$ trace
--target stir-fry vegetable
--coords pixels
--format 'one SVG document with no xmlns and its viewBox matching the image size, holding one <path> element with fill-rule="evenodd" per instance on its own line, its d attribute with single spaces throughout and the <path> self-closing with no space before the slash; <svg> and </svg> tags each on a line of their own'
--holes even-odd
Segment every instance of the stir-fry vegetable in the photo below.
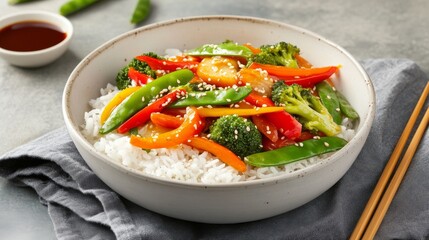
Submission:
<svg viewBox="0 0 429 240">
<path fill-rule="evenodd" d="M 130 22 L 136 24 L 146 19 L 146 18 L 149 14 L 151 6 L 151 4 L 150 0 L 138 0 L 137 4 L 133 12 Z"/>
<path fill-rule="evenodd" d="M 245 163 L 230 150 L 227 148 L 211 140 L 199 137 L 194 137 L 189 140 L 186 144 L 196 148 L 199 149 L 209 152 L 218 157 L 220 160 L 234 168 L 238 171 L 241 172 L 245 172 L 247 167 Z"/>
<path fill-rule="evenodd" d="M 151 68 L 152 69 L 157 70 L 161 70 L 170 72 L 175 71 L 181 69 L 189 69 L 193 71 L 195 71 L 197 67 L 200 64 L 197 62 L 188 61 L 178 62 L 160 59 L 145 55 L 140 55 L 142 56 L 137 56 L 136 59 L 137 59 L 148 64 Z"/>
<path fill-rule="evenodd" d="M 300 49 L 293 45 L 283 42 L 277 44 L 254 47 L 249 44 L 238 44 L 230 41 L 219 44 L 208 44 L 188 51 L 181 55 L 163 58 L 154 53 L 148 53 L 137 56 L 126 66 L 119 71 L 117 79 L 118 88 L 126 88 L 115 96 L 102 112 L 100 133 L 105 134 L 116 129 L 117 133 L 124 134 L 131 133 L 130 142 L 134 146 L 145 149 L 168 148 L 183 144 L 212 153 L 222 161 L 241 173 L 247 170 L 246 163 L 256 167 L 277 166 L 337 150 L 343 147 L 348 141 L 336 136 L 342 131 L 340 125 L 344 117 L 354 120 L 359 117 L 357 113 L 342 95 L 331 86 L 330 77 L 340 69 L 336 66 L 313 67 L 306 59 L 299 55 Z M 153 127 L 149 134 L 140 128 Z"/>
<path fill-rule="evenodd" d="M 283 106 L 286 112 L 300 116 L 305 127 L 310 130 L 321 131 L 328 136 L 334 136 L 341 132 L 341 127 L 333 121 L 332 117 L 324 105 L 311 93 L 311 89 L 305 88 L 297 84 L 295 84 L 288 86 L 283 81 L 279 81 L 274 84 L 273 95 L 273 99 L 277 105 Z"/>
<path fill-rule="evenodd" d="M 316 85 L 316 89 L 320 98 L 321 101 L 328 111 L 332 117 L 334 122 L 338 124 L 341 124 L 342 119 L 339 101 L 335 91 L 333 89 L 326 81 L 322 81 L 324 82 L 321 82 Z"/>
<path fill-rule="evenodd" d="M 194 108 L 189 108 L 189 109 L 182 124 L 178 128 L 168 132 L 159 134 L 155 136 L 142 138 L 142 137 L 131 135 L 130 143 L 135 146 L 145 149 L 162 148 L 166 148 L 175 146 L 182 143 L 186 143 L 190 139 L 200 132 L 202 129 L 203 121 Z"/>
<path fill-rule="evenodd" d="M 140 126 L 147 122 L 150 118 L 151 114 L 155 112 L 159 112 L 175 101 L 186 93 L 186 91 L 182 89 L 178 89 L 171 92 L 151 103 L 135 114 L 130 118 L 119 126 L 117 130 L 119 134 L 120 133 L 124 133 L 128 131 L 133 128 Z"/>
<path fill-rule="evenodd" d="M 116 107 L 125 99 L 140 88 L 141 87 L 131 87 L 123 90 L 117 94 L 115 96 L 104 108 L 100 116 L 100 123 L 103 124 L 107 119 L 115 108 Z"/>
<path fill-rule="evenodd" d="M 314 139 L 308 140 L 295 144 L 280 148 L 275 150 L 259 153 L 254 154 L 246 157 L 245 160 L 250 165 L 258 167 L 263 167 L 283 165 L 303 159 L 334 151 L 335 151 L 345 146 L 348 142 L 343 139 L 338 137 L 323 137 L 319 139 Z"/>
<path fill-rule="evenodd" d="M 12 5 L 17 4 L 28 2 L 32 1 L 36 1 L 34 0 L 8 0 L 8 3 Z"/>
<path fill-rule="evenodd" d="M 237 74 L 238 70 L 238 66 L 237 61 L 233 59 L 219 56 L 204 58 L 198 66 L 197 71 L 197 75 L 205 82 L 209 84 L 213 84 L 220 87 L 227 87 L 232 86 L 237 84 L 238 80 Z"/>
<path fill-rule="evenodd" d="M 356 111 L 350 104 L 347 100 L 340 92 L 336 91 L 337 99 L 338 97 L 341 112 L 347 117 L 351 119 L 358 119 L 359 117 L 358 113 Z"/>
<path fill-rule="evenodd" d="M 218 44 L 207 44 L 202 46 L 185 52 L 186 55 L 195 56 L 206 56 L 204 57 L 213 56 L 225 56 L 242 57 L 246 58 L 251 57 L 253 53 L 252 52 L 248 47 L 241 45 L 235 43 L 231 41 L 225 41 L 224 43 Z"/>
<path fill-rule="evenodd" d="M 177 71 L 165 75 L 143 86 L 138 90 L 131 95 L 126 99 L 118 106 L 115 109 L 100 129 L 100 134 L 105 134 L 117 128 L 121 124 L 138 111 L 149 104 L 149 102 L 157 96 L 160 92 L 170 88 L 186 84 L 194 77 L 193 73 L 190 70 L 185 69 Z"/>
<path fill-rule="evenodd" d="M 242 87 L 223 89 L 219 90 L 191 92 L 184 98 L 174 103 L 171 107 L 175 107 L 175 108 L 179 107 L 196 106 L 208 106 L 227 105 L 235 103 L 240 101 L 244 99 L 251 91 L 250 87 L 244 86 L 246 87 Z"/>
<path fill-rule="evenodd" d="M 60 10 L 60 14 L 65 15 L 63 16 L 69 15 L 76 12 L 88 7 L 99 1 L 100 0 L 70 0 L 62 5 L 61 4 Z"/>
<path fill-rule="evenodd" d="M 289 85 L 294 84 L 298 84 L 304 87 L 312 87 L 316 84 L 324 80 L 328 79 L 332 75 L 338 71 L 338 67 L 334 66 L 325 67 L 317 68 L 299 68 L 299 69 L 280 66 L 269 65 L 256 63 L 252 63 L 249 68 L 260 69 L 267 71 L 268 73 L 278 77 L 285 81 L 285 83 Z"/>
</svg>

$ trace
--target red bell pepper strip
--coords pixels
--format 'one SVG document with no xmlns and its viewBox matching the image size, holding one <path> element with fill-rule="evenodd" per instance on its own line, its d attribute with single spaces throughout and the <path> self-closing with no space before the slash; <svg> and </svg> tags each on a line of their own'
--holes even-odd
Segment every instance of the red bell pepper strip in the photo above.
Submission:
<svg viewBox="0 0 429 240">
<path fill-rule="evenodd" d="M 302 129 L 302 124 L 297 121 L 293 116 L 285 111 L 281 111 L 279 112 L 275 112 L 264 114 L 267 120 L 274 124 L 279 132 L 283 134 L 286 137 L 290 139 L 294 139 L 300 136 Z M 275 105 L 269 98 L 261 96 L 255 93 L 253 94 L 249 94 L 244 100 L 254 105 L 260 107 L 270 107 Z"/>
<path fill-rule="evenodd" d="M 140 126 L 147 122 L 150 118 L 151 113 L 155 112 L 159 112 L 167 106 L 177 100 L 180 96 L 185 94 L 187 92 L 183 89 L 178 89 L 173 91 L 158 99 L 151 104 L 139 111 L 126 121 L 120 125 L 117 129 L 117 133 L 124 133 L 135 127 Z"/>
<path fill-rule="evenodd" d="M 166 148 L 175 146 L 182 143 L 186 143 L 190 139 L 200 132 L 202 129 L 203 120 L 198 114 L 195 108 L 190 107 L 185 116 L 184 122 L 177 128 L 171 131 L 166 132 L 153 137 L 140 137 L 135 135 L 131 135 L 130 139 L 130 143 L 135 146 L 145 149 Z"/>
<path fill-rule="evenodd" d="M 128 72 L 128 76 L 129 78 L 137 83 L 137 85 L 144 85 L 149 81 L 153 80 L 151 77 L 138 71 L 132 67 L 129 67 Z"/>
<path fill-rule="evenodd" d="M 261 69 L 267 71 L 271 75 L 277 76 L 282 79 L 285 83 L 289 85 L 295 83 L 302 85 L 304 87 L 312 87 L 317 83 L 327 79 L 332 75 L 338 71 L 338 66 L 332 66 L 316 68 L 287 68 L 289 67 L 270 65 L 266 64 L 252 63 L 249 68 L 257 69 Z"/>
<path fill-rule="evenodd" d="M 139 60 L 147 63 L 150 67 L 151 68 L 155 70 L 163 70 L 169 72 L 175 71 L 181 69 L 188 69 L 194 72 L 196 72 L 199 62 L 193 61 L 186 61 L 178 62 L 166 60 L 162 60 L 155 58 L 150 57 L 145 55 L 141 55 L 141 56 L 134 57 Z"/>
<path fill-rule="evenodd" d="M 268 97 L 264 96 L 252 91 L 245 99 L 245 101 L 255 106 L 262 107 L 275 106 L 273 102 Z"/>
<path fill-rule="evenodd" d="M 272 142 L 276 142 L 278 139 L 278 132 L 277 128 L 273 123 L 269 121 L 262 115 L 255 115 L 253 116 L 252 117 L 252 121 L 256 126 L 259 131 Z"/>
<path fill-rule="evenodd" d="M 297 121 L 293 116 L 285 111 L 281 112 L 276 112 L 268 114 L 264 116 L 277 127 L 278 131 L 284 135 L 286 137 L 290 139 L 295 139 L 300 136 L 302 129 L 302 124 Z"/>
</svg>

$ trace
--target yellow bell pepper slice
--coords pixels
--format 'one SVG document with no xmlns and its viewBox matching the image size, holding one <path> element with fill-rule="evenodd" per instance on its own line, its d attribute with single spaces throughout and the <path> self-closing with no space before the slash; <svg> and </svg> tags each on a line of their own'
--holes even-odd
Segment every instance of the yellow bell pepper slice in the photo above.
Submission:
<svg viewBox="0 0 429 240">
<path fill-rule="evenodd" d="M 258 107 L 256 108 L 198 108 L 197 110 L 198 114 L 202 117 L 220 117 L 226 115 L 233 115 L 235 114 L 239 116 L 247 116 L 258 115 L 268 113 L 284 111 L 284 107 Z"/>
<path fill-rule="evenodd" d="M 130 87 L 123 90 L 117 93 L 110 101 L 105 107 L 102 112 L 100 116 L 100 122 L 102 126 L 104 123 L 110 115 L 115 108 L 116 107 L 126 98 L 139 89 L 140 89 L 141 86 L 137 86 L 135 87 Z"/>
</svg>

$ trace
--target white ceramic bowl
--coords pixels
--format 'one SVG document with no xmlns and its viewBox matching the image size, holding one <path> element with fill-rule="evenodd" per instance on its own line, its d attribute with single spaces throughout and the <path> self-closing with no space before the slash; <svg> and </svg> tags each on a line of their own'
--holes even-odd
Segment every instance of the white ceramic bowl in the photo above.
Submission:
<svg viewBox="0 0 429 240">
<path fill-rule="evenodd" d="M 0 30 L 12 24 L 20 22 L 33 21 L 47 22 L 56 26 L 66 34 L 66 38 L 59 43 L 51 47 L 35 51 L 12 51 L 0 47 L 0 57 L 1 57 L 12 65 L 23 67 L 40 67 L 51 63 L 60 57 L 67 50 L 73 35 L 73 27 L 70 21 L 66 18 L 58 14 L 44 11 L 24 11 L 5 16 L 0 19 Z"/>
<path fill-rule="evenodd" d="M 236 223 L 261 219 L 277 215 L 298 207 L 315 198 L 335 184 L 346 172 L 352 164 L 360 151 L 368 135 L 374 117 L 375 97 L 371 81 L 359 63 L 341 47 L 310 31 L 283 23 L 255 18 L 231 16 L 207 16 L 173 20 L 143 27 L 121 35 L 102 45 L 87 56 L 72 73 L 65 87 L 63 98 L 63 113 L 70 135 L 82 156 L 95 173 L 111 188 L 126 198 L 150 210 L 176 218 L 207 223 Z M 189 49 L 207 43 L 217 43 L 230 39 L 241 43 L 250 42 L 256 46 L 283 41 L 290 42 L 299 46 L 303 56 L 316 66 L 342 65 L 340 74 L 343 80 L 333 79 L 337 87 L 348 99 L 361 116 L 355 137 L 341 150 L 314 165 L 292 173 L 266 179 L 227 184 L 193 184 L 158 178 L 130 169 L 115 162 L 97 152 L 81 133 L 79 126 L 84 123 L 84 112 L 89 110 L 88 101 L 99 96 L 99 89 L 105 87 L 108 82 L 113 83 L 118 70 L 128 61 L 140 53 L 150 51 L 163 53 L 166 48 Z"/>
</svg>

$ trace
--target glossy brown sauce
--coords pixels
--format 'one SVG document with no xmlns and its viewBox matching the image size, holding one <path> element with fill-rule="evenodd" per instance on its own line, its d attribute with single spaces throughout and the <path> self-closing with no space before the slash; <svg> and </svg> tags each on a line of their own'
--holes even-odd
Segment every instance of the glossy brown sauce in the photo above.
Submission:
<svg viewBox="0 0 429 240">
<path fill-rule="evenodd" d="M 0 30 L 0 47 L 7 50 L 24 52 L 25 51 L 33 51 L 45 49 L 53 46 L 59 43 L 65 39 L 67 35 L 66 33 L 62 32 L 60 28 L 50 23 L 38 21 L 27 21 L 15 23 L 5 27 Z"/>
</svg>

